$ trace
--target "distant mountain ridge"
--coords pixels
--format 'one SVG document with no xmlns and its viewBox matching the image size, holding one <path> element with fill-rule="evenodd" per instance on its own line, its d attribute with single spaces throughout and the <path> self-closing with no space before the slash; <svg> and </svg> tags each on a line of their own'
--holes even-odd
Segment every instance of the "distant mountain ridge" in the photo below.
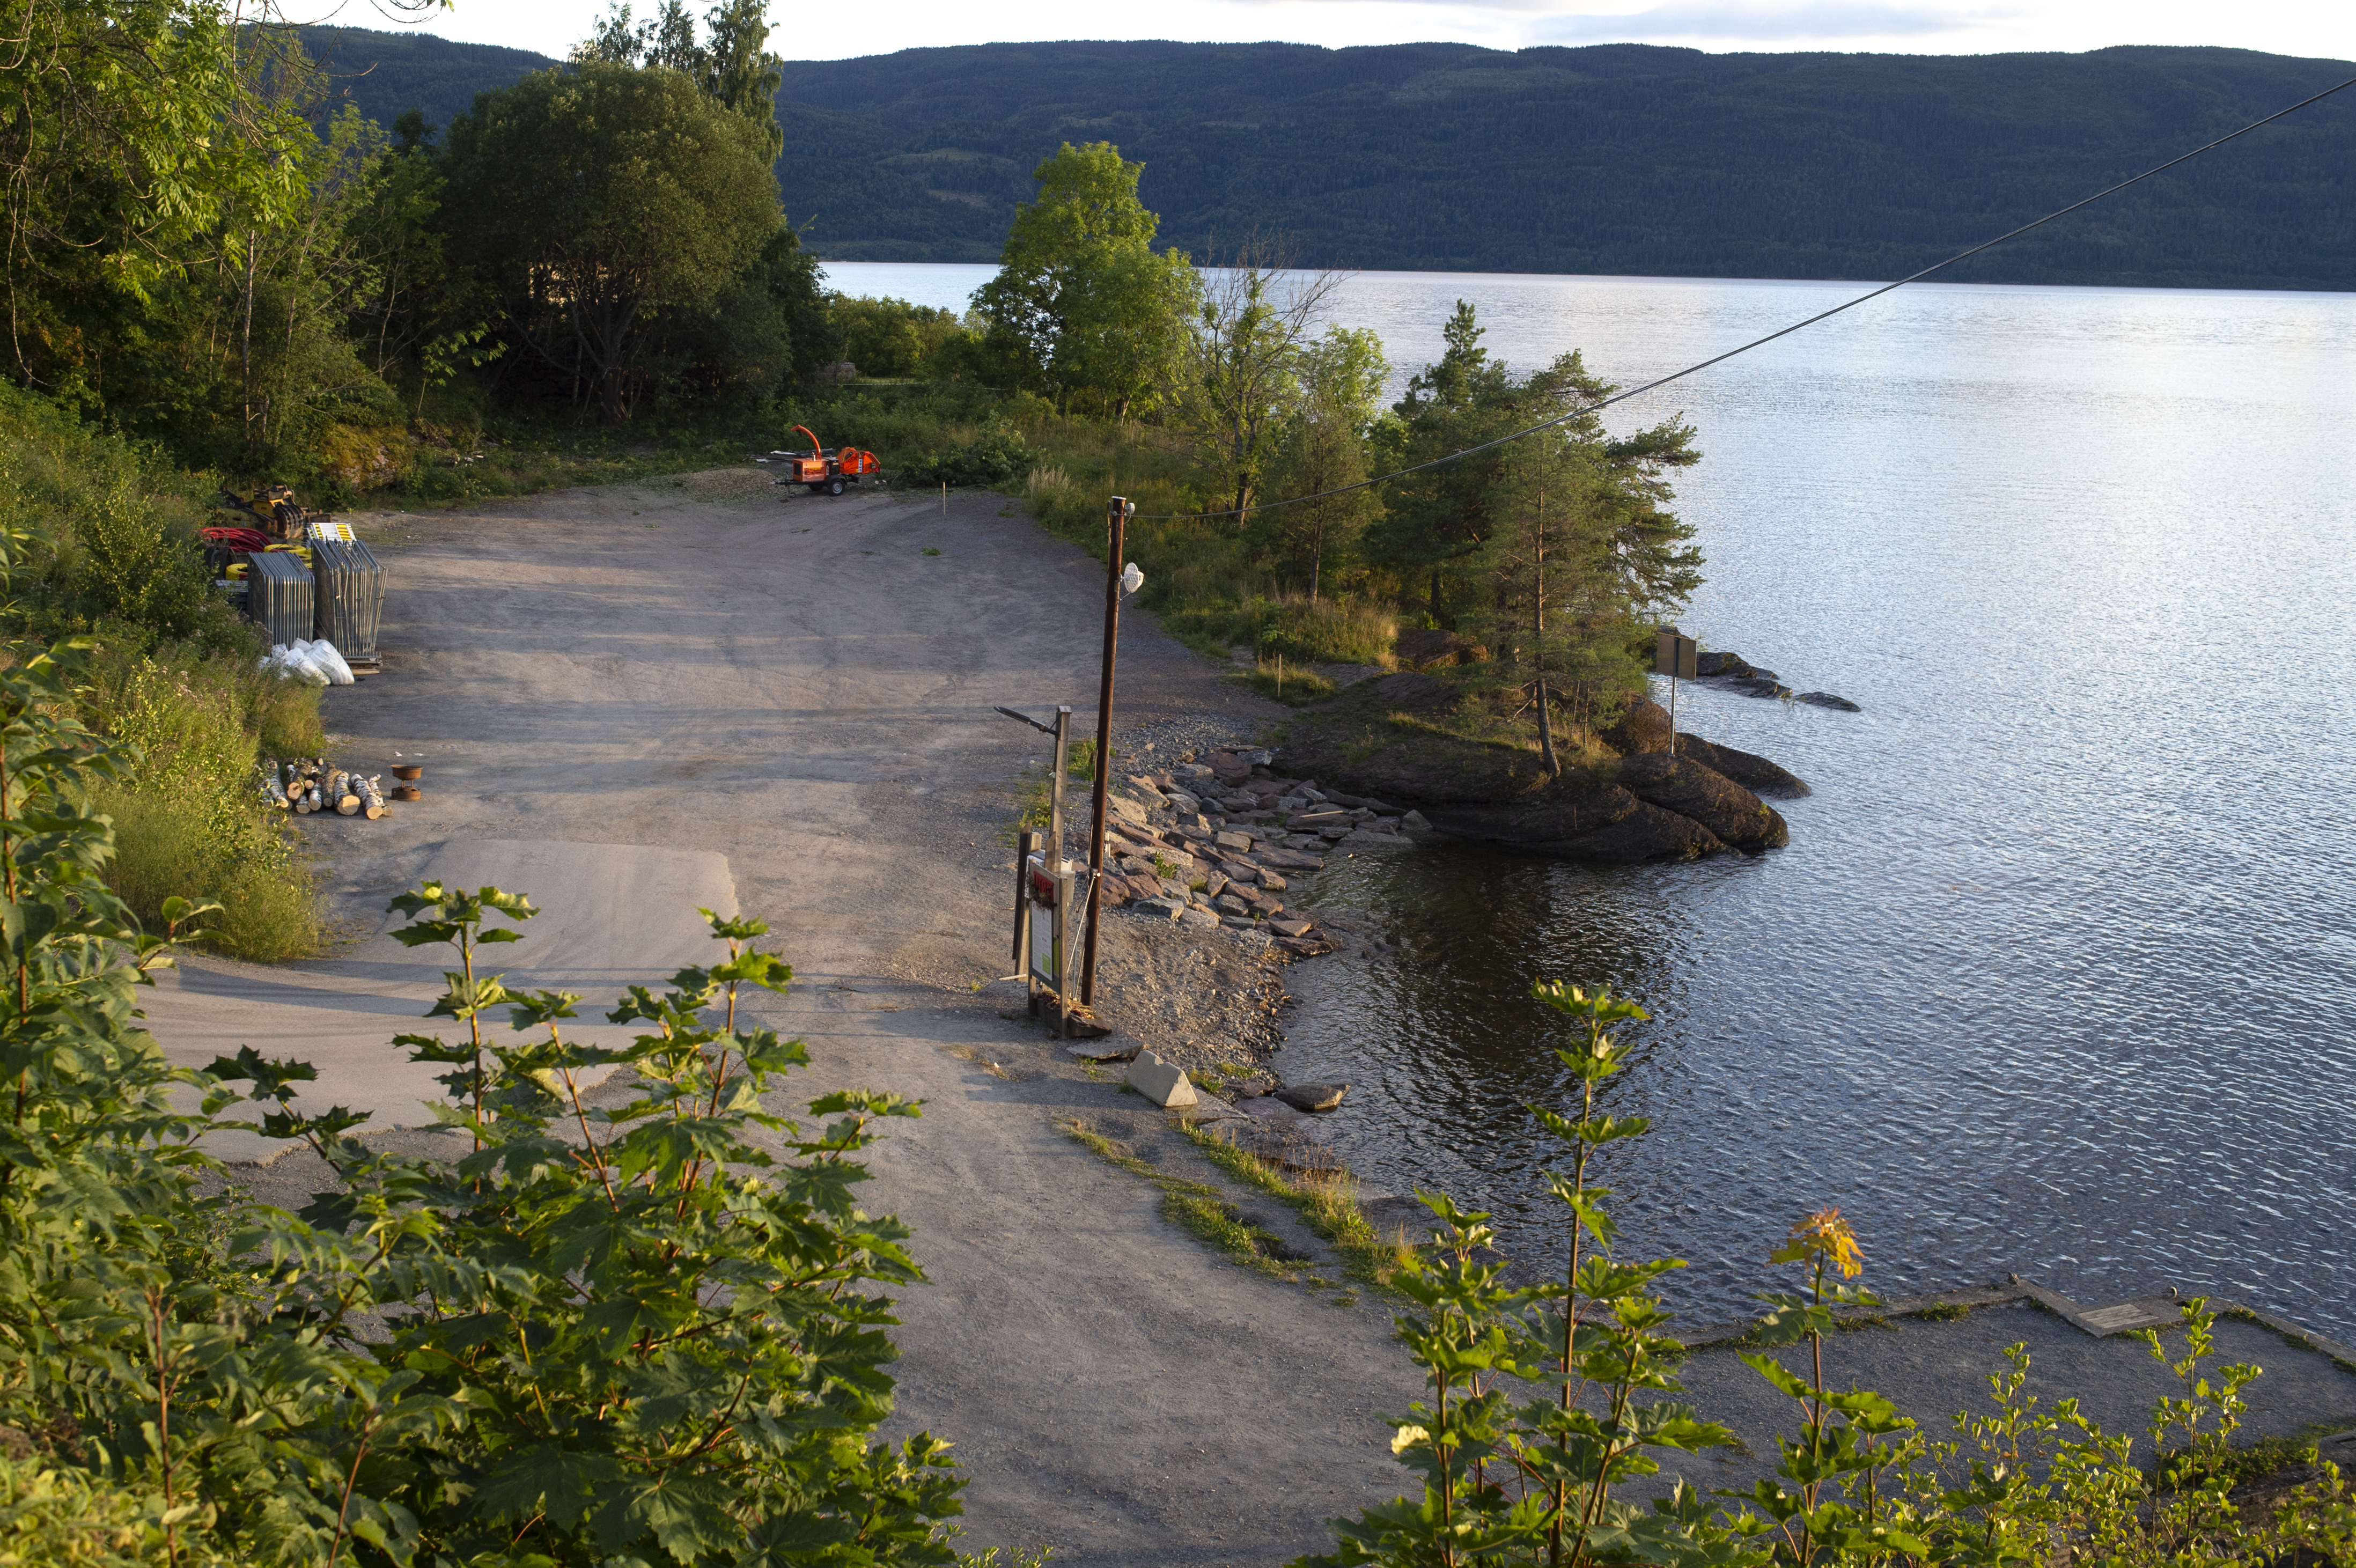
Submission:
<svg viewBox="0 0 2356 1568">
<path fill-rule="evenodd" d="M 1141 188 L 1168 242 L 1212 256 L 1257 230 L 1290 235 L 1304 263 L 1368 268 L 1774 277 L 1893 277 L 2056 208 L 2345 78 L 2350 65 L 2227 49 L 2124 48 L 2083 54 L 1925 57 L 1825 54 L 1723 55 L 1631 44 L 1505 52 L 1447 43 L 1331 50 L 1309 46 L 1100 42 L 970 46 L 788 66 L 777 109 L 787 149 L 778 166 L 787 209 L 823 258 L 992 262 L 1033 166 L 1062 141 L 1111 140 L 1148 166 Z M 2117 199 L 1955 269 L 1959 280 L 2336 290 L 2356 289 L 2356 89 Z M 348 68 L 373 38 L 396 43 L 350 91 L 374 118 L 416 105 L 439 124 L 479 90 L 557 62 L 519 51 L 324 27 Z"/>
<path fill-rule="evenodd" d="M 353 27 L 307 25 L 299 30 L 306 50 L 336 77 L 336 86 L 371 119 L 389 128 L 401 113 L 415 108 L 436 128 L 470 108 L 477 93 L 506 87 L 527 73 L 559 66 L 562 61 L 523 49 L 450 41 L 434 35 L 406 31 L 395 33 Z"/>
</svg>

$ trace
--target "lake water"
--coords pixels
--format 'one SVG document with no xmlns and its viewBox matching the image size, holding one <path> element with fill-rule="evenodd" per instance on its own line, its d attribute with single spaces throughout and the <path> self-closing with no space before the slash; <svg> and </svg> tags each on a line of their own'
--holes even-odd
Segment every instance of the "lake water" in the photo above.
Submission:
<svg viewBox="0 0 2356 1568">
<path fill-rule="evenodd" d="M 1689 1259 L 1672 1298 L 1700 1318 L 1729 1316 L 1771 1278 L 1763 1255 L 1802 1211 L 1837 1203 L 1857 1221 L 1875 1283 L 1895 1292 L 2025 1274 L 2092 1304 L 2171 1284 L 2251 1299 L 2346 1338 L 2356 1334 L 2356 295 L 1917 285 L 1612 413 L 1618 429 L 1685 412 L 1706 460 L 1681 478 L 1679 510 L 1699 527 L 1710 577 L 1683 624 L 1705 642 L 1863 704 L 1853 715 L 1686 687 L 1680 726 L 1772 757 L 1812 782 L 1783 852 L 1685 865 L 1598 870 L 1451 846 L 1351 862 L 1321 879 L 1321 898 L 1378 910 L 1411 957 L 1376 968 L 1304 967 L 1305 1007 L 1278 1066 L 1289 1079 L 1348 1078 L 1336 1144 L 1373 1187 L 1440 1187 L 1496 1212 L 1518 1250 L 1560 1234 L 1536 1175 L 1554 1155 L 1521 1106 L 1566 1101 L 1552 1018 L 1519 996 L 1535 975 L 1612 984 L 1652 1011 L 1608 1109 L 1655 1117 L 1657 1131 L 1610 1167 L 1629 1251 Z M 1641 381 L 1863 292 L 1857 284 L 1365 274 L 1345 286 L 1337 317 L 1378 329 L 1402 370 L 1433 357 L 1454 298 L 1478 305 L 1492 350 L 1526 367 L 1575 346 L 1609 380 Z M 990 268 L 835 265 L 836 286 L 956 306 Z"/>
</svg>

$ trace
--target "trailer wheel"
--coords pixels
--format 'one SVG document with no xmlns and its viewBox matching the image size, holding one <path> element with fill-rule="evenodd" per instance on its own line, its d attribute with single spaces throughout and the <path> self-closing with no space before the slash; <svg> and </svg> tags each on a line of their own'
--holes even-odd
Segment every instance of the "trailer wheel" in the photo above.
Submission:
<svg viewBox="0 0 2356 1568">
<path fill-rule="evenodd" d="M 837 478 L 831 481 L 828 488 L 830 495 L 840 496 L 845 492 L 845 483 L 843 479 Z"/>
</svg>

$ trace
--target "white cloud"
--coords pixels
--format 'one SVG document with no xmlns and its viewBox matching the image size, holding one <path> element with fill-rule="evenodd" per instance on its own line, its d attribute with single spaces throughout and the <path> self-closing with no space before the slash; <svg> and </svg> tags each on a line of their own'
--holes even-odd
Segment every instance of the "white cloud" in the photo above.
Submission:
<svg viewBox="0 0 2356 1568">
<path fill-rule="evenodd" d="M 1897 0 L 1674 0 L 1637 9 L 1627 0 L 1163 0 L 1150 7 L 1107 7 L 1094 0 L 1032 0 L 1019 7 L 981 7 L 961 0 L 873 0 L 821 26 L 780 2 L 772 5 L 773 46 L 788 58 L 823 60 L 927 46 L 1078 38 L 1154 38 L 1231 42 L 1279 39 L 1334 47 L 1451 40 L 1508 49 L 1534 45 L 1649 42 L 1727 50 L 1822 49 L 1950 53 L 2091 49 L 2123 44 L 2228 46 L 2292 55 L 2356 59 L 2356 5 L 2345 0 L 2272 0 L 2261 5 L 2223 6 L 2211 0 L 2047 0 L 2035 5 Z M 508 45 L 561 57 L 593 27 L 606 0 L 458 0 L 454 9 L 425 15 L 419 27 L 444 37 Z M 369 4 L 354 0 L 337 19 L 355 26 L 385 26 Z"/>
<path fill-rule="evenodd" d="M 1873 3 L 1868 0 L 1827 0 L 1824 3 L 1779 6 L 1715 4 L 1669 4 L 1633 13 L 1564 15 L 1553 8 L 1540 27 L 1549 43 L 1587 44 L 1615 41 L 1786 40 L 1798 45 L 1827 40 L 1907 38 L 1920 40 L 1965 33 L 1987 24 L 1988 14 L 1966 14 L 1938 7 Z"/>
</svg>

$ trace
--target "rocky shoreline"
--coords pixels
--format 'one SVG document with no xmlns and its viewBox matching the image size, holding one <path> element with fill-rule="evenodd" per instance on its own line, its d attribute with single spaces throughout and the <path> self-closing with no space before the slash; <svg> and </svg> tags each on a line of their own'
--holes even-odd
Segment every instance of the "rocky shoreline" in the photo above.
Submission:
<svg viewBox="0 0 2356 1568">
<path fill-rule="evenodd" d="M 1861 712 L 1859 704 L 1828 692 L 1796 693 L 1783 683 L 1774 671 L 1755 667 L 1738 654 L 1730 652 L 1704 652 L 1697 655 L 1696 675 L 1702 680 L 1726 680 L 1731 689 L 1751 697 L 1783 699 L 1844 712 Z"/>
<path fill-rule="evenodd" d="M 1759 854 L 1789 843 L 1789 825 L 1765 800 L 1805 797 L 1808 784 L 1770 759 L 1672 728 L 1666 710 L 1640 697 L 1604 738 L 1622 756 L 1596 772 L 1547 779 L 1527 750 L 1462 740 L 1413 720 L 1443 715 L 1461 697 L 1453 686 L 1411 671 L 1366 678 L 1294 719 L 1281 745 L 1268 748 L 1196 733 L 1178 745 L 1174 762 L 1116 777 L 1109 789 L 1102 911 L 1121 912 L 1124 961 L 1137 965 L 1113 1036 L 1067 1047 L 1084 1062 L 1129 1064 L 1126 1081 L 1154 1102 L 1195 1117 L 1241 1117 L 1238 1133 L 1263 1154 L 1297 1168 L 1321 1168 L 1331 1160 L 1312 1123 L 1344 1102 L 1347 1083 L 1286 1084 L 1269 1063 L 1282 1039 L 1280 963 L 1344 951 L 1376 962 L 1387 950 L 1350 912 L 1300 908 L 1310 882 L 1333 855 L 1399 850 L 1432 833 L 1603 865 L 1694 858 L 1721 853 Z M 1711 655 L 1710 677 L 1773 684 L 1773 676 L 1730 655 Z M 1134 735 L 1123 756 L 1153 756 L 1154 742 Z M 1217 934 L 1227 940 L 1208 950 L 1172 939 Z"/>
<path fill-rule="evenodd" d="M 1459 690 L 1426 673 L 1401 672 L 1362 682 L 1295 719 L 1280 752 L 1287 768 L 1404 803 L 1444 833 L 1525 852 L 1604 864 L 1692 859 L 1721 853 L 1759 854 L 1789 843 L 1789 825 L 1762 797 L 1796 798 L 1809 793 L 1804 782 L 1770 759 L 1671 729 L 1668 713 L 1648 698 L 1638 698 L 1603 738 L 1620 757 L 1602 767 L 1550 778 L 1529 748 L 1470 739 L 1449 732 L 1442 722 L 1463 701 Z"/>
<path fill-rule="evenodd" d="M 1226 929 L 1247 953 L 1310 957 L 1333 950 L 1341 941 L 1312 916 L 1286 905 L 1295 879 L 1314 875 L 1333 852 L 1403 847 L 1410 832 L 1428 825 L 1419 815 L 1382 801 L 1323 789 L 1315 779 L 1289 778 L 1276 771 L 1269 750 L 1244 748 L 1186 754 L 1167 770 L 1121 778 L 1109 792 L 1102 907 L 1201 930 Z"/>
</svg>

